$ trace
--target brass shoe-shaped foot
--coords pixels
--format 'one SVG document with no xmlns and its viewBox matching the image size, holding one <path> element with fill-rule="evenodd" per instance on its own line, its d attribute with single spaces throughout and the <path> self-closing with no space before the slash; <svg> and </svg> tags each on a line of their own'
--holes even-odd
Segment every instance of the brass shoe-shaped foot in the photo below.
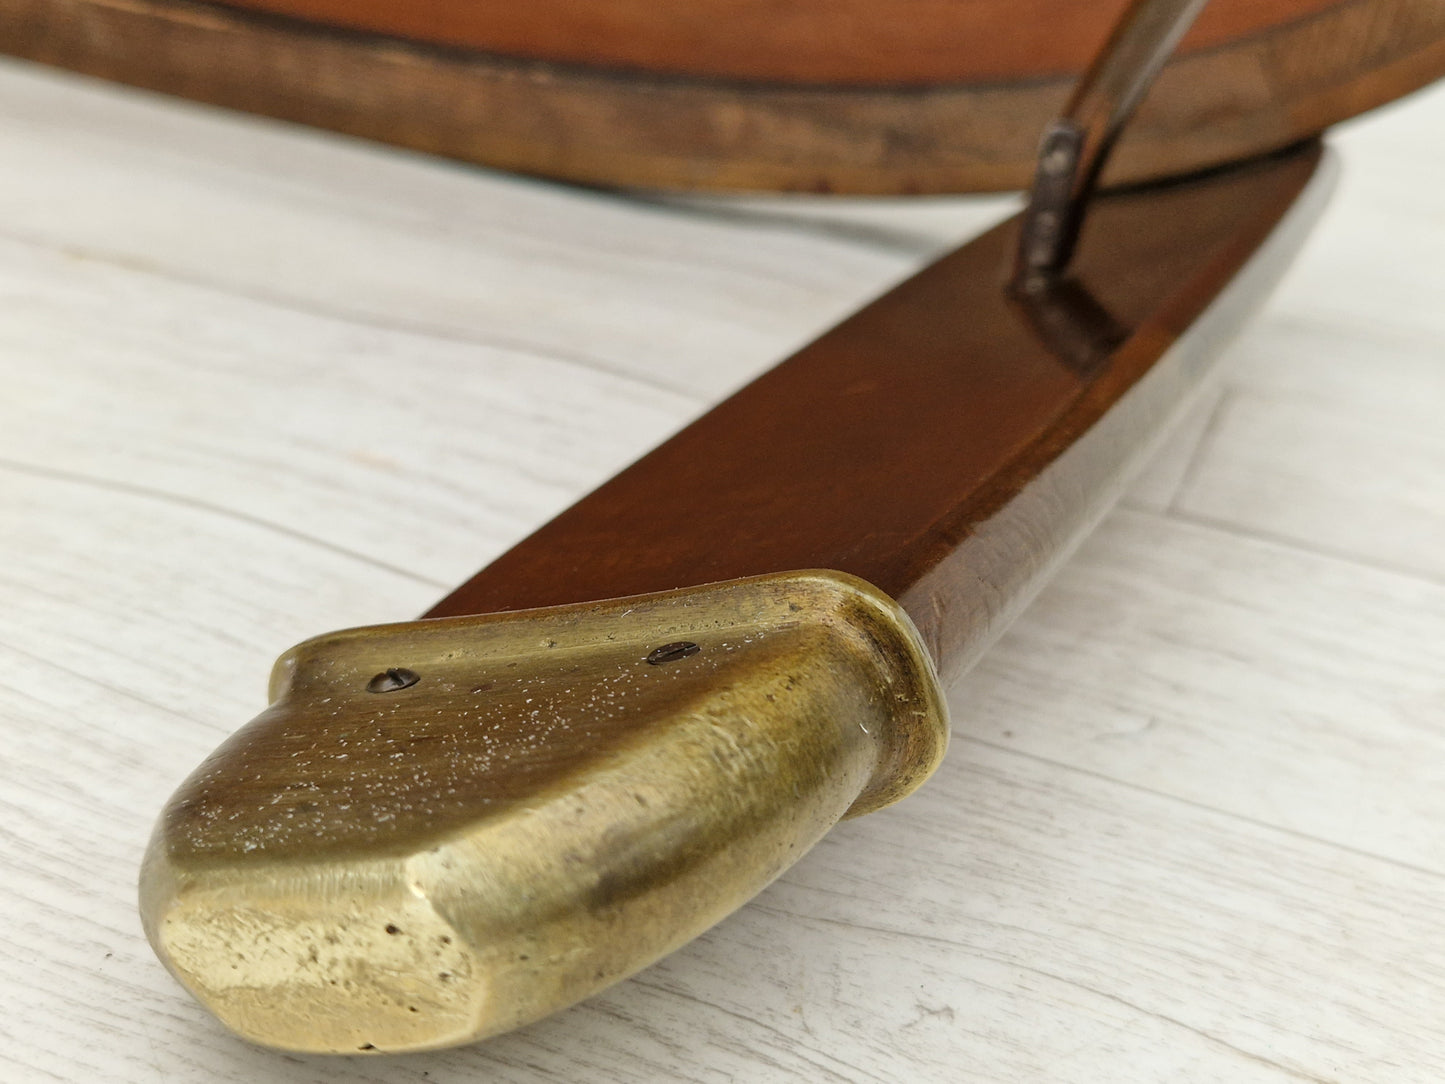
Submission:
<svg viewBox="0 0 1445 1084">
<path fill-rule="evenodd" d="M 756 894 L 845 815 L 871 811 L 912 791 L 935 767 L 946 745 L 947 717 L 932 665 L 903 611 L 871 585 L 836 572 L 803 572 L 570 607 L 418 622 L 342 632 L 305 642 L 277 661 L 270 708 L 215 752 L 176 793 L 161 817 L 141 874 L 142 913 L 152 945 L 174 974 L 229 1027 L 256 1043 L 307 1052 L 394 1052 L 460 1044 L 509 1030 L 576 1002 L 685 943 Z"/>
</svg>

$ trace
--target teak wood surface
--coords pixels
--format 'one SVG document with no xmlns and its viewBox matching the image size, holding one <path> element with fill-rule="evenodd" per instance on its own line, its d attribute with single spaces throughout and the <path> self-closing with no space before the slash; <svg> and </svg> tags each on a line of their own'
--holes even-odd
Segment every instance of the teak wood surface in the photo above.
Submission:
<svg viewBox="0 0 1445 1084">
<path fill-rule="evenodd" d="M 1018 246 L 1019 218 L 1011 219 L 918 273 L 750 384 L 489 565 L 427 613 L 435 617 L 566 605 L 806 568 L 833 569 L 863 578 L 904 604 L 944 676 L 958 675 L 1052 564 L 1101 510 L 1139 448 L 1149 447 L 1198 381 L 1176 376 L 1162 402 L 1128 420 L 1107 415 L 1184 335 L 1269 236 L 1315 172 L 1319 151 L 1310 146 L 1191 181 L 1096 198 L 1060 295 L 1079 297 L 1123 340 L 1112 348 L 1076 341 L 1099 333 L 1072 326 L 1063 300 L 1036 299 L 1070 330 L 1047 340 L 1006 286 Z M 1065 468 L 1061 456 L 1097 425 L 1091 459 Z M 1041 475 L 1056 464 L 1070 472 L 1063 478 Z"/>
<path fill-rule="evenodd" d="M 225 735 L 260 708 L 270 660 L 289 644 L 324 629 L 407 617 L 743 383 L 923 263 L 1008 214 L 1012 201 L 657 200 L 574 191 L 248 119 L 9 62 L 0 66 L 0 367 L 7 391 L 0 413 L 0 733 L 0 908 L 0 1076 L 9 1081 L 399 1082 L 404 1081 L 1192 1081 L 1434 1084 L 1445 1061 L 1444 907 L 1445 477 L 1442 263 L 1445 94 L 1436 89 L 1339 133 L 1345 167 L 1339 196 L 1284 286 L 1236 343 L 1223 385 L 1030 609 L 953 692 L 954 743 L 939 776 L 899 807 L 842 826 L 754 903 L 684 951 L 573 1011 L 487 1045 L 411 1058 L 343 1061 L 277 1056 L 231 1039 L 161 970 L 142 938 L 134 904 L 136 866 L 163 797 Z"/>
<path fill-rule="evenodd" d="M 708 0 L 704 4 L 553 0 L 525 4 L 339 3 L 332 0 L 279 0 L 225 5 L 183 0 L 0 0 L 0 51 L 110 79 L 515 171 L 595 184 L 686 189 L 769 189 L 863 193 L 911 193 L 1022 188 L 1031 176 L 1039 131 L 1062 106 L 1084 62 L 1101 44 L 1121 4 L 1055 0 L 1016 3 L 889 0 L 865 7 L 855 0 Z M 1191 46 L 1167 66 L 1110 164 L 1111 183 L 1172 175 L 1284 146 L 1427 83 L 1445 72 L 1445 5 L 1438 0 L 1214 0 Z M 736 61 L 727 73 L 708 70 L 700 55 Z M 705 26 L 706 46 L 687 43 Z"/>
<path fill-rule="evenodd" d="M 265 12 L 424 43 L 462 47 L 500 56 L 555 62 L 626 72 L 772 83 L 842 86 L 928 86 L 967 83 L 1003 83 L 1082 72 L 1129 0 L 974 0 L 965 4 L 950 0 L 533 0 L 526 4 L 486 4 L 455 0 L 228 0 L 225 7 Z M 1213 0 L 1181 46 L 1184 53 L 1216 48 L 1310 17 L 1352 0 Z"/>
</svg>

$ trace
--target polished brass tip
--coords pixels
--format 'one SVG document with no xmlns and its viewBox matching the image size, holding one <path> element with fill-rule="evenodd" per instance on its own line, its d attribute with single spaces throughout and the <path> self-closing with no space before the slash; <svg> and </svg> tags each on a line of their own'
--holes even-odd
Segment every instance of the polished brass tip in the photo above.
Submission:
<svg viewBox="0 0 1445 1084">
<path fill-rule="evenodd" d="M 307 641 L 278 660 L 271 707 L 214 753 L 174 795 L 157 826 L 142 874 L 142 913 L 152 945 L 176 976 L 231 1029 L 258 1043 L 307 1052 L 392 1052 L 454 1045 L 508 1030 L 564 1007 L 645 966 L 703 931 L 762 889 L 840 818 L 895 801 L 931 773 L 946 745 L 948 719 L 931 663 L 906 615 L 880 591 L 841 573 L 803 572 L 578 606 L 351 630 Z"/>
<path fill-rule="evenodd" d="M 152 849 L 143 878 L 148 935 L 160 956 L 204 1004 L 232 1030 L 251 1041 L 297 1051 L 335 1053 L 417 1049 L 458 1044 L 472 1037 L 489 1001 L 488 975 L 477 953 L 417 888 L 404 860 L 354 861 L 326 870 L 319 867 L 222 869 L 179 877 L 160 847 Z"/>
</svg>

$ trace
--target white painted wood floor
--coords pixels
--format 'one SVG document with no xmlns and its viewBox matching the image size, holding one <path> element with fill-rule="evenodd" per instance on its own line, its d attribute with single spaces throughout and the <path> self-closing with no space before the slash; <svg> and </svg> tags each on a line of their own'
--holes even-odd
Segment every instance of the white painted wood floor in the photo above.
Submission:
<svg viewBox="0 0 1445 1084">
<path fill-rule="evenodd" d="M 230 1038 L 167 976 L 144 943 L 133 904 L 137 861 L 164 796 L 226 734 L 260 709 L 270 659 L 295 640 L 334 627 L 407 617 L 719 397 L 936 252 L 1002 215 L 1009 199 L 863 204 L 771 199 L 666 203 L 590 193 L 472 170 L 5 63 L 0 66 L 0 856 L 0 1079 L 7 1081 L 1105 1081 L 1437 1081 L 1445 1079 L 1445 240 L 1445 87 L 1340 132 L 1346 174 L 1336 202 L 1283 288 L 1236 345 L 1227 384 L 979 669 L 955 690 L 956 739 L 944 769 L 922 792 L 894 809 L 843 826 L 749 907 L 680 953 L 578 1008 L 491 1043 L 427 1056 L 334 1060 L 276 1055 Z"/>
</svg>

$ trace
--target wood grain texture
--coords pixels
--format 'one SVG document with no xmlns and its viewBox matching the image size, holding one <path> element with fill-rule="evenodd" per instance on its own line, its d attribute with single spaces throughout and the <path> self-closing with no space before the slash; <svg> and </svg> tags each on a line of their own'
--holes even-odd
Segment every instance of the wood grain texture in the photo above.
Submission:
<svg viewBox="0 0 1445 1084">
<path fill-rule="evenodd" d="M 290 16 L 321 24 L 495 54 L 632 72 L 788 84 L 919 86 L 1010 81 L 1082 72 L 1128 0 L 1018 0 L 959 4 L 950 0 L 587 0 L 534 0 L 526 5 L 484 4 L 455 0 L 228 0 L 227 6 Z M 1214 0 L 1181 47 L 1186 53 L 1215 47 L 1313 15 L 1351 0 Z"/>
<path fill-rule="evenodd" d="M 1018 247 L 1018 216 L 948 254 L 767 372 L 488 565 L 426 613 L 438 617 L 567 605 L 814 567 L 857 575 L 901 602 L 946 679 L 965 669 L 1119 491 L 1121 476 L 1190 398 L 1212 366 L 1221 331 L 1197 325 L 1249 262 L 1268 263 L 1222 319 L 1240 320 L 1270 279 L 1279 275 L 1326 196 L 1334 168 L 1321 169 L 1317 144 L 1190 182 L 1096 198 L 1063 296 L 1083 298 L 1111 324 L 1120 341 L 1101 348 L 1078 326 L 1067 303 L 1045 293 L 1026 306 L 1003 290 Z M 1285 248 L 1273 257 L 1262 255 L 1269 241 Z M 1292 228 L 1280 224 L 1287 214 L 1305 220 Z"/>
<path fill-rule="evenodd" d="M 588 183 L 696 190 L 770 189 L 867 193 L 971 191 L 1025 187 L 1033 172 L 1037 135 L 1065 101 L 1075 77 L 1041 69 L 1009 79 L 941 80 L 920 88 L 890 80 L 865 86 L 674 76 L 528 59 L 425 44 L 187 0 L 0 0 L 0 51 L 165 92 L 515 171 Z M 1167 176 L 1284 146 L 1427 83 L 1445 73 L 1445 7 L 1436 0 L 1342 0 L 1317 11 L 1307 2 L 1299 17 L 1179 58 L 1166 67 L 1114 156 L 1105 181 L 1120 182 Z M 477 5 L 488 11 L 522 10 L 517 5 Z M 949 11 L 975 11 L 978 4 L 950 4 Z M 1069 10 L 1091 11 L 1098 5 L 1069 3 Z"/>
<path fill-rule="evenodd" d="M 1445 95 L 1435 91 L 1340 134 L 1347 166 L 1339 198 L 1293 274 L 1236 346 L 1222 406 L 1168 454 L 954 694 L 955 744 L 938 778 L 898 808 L 844 825 L 755 903 L 684 951 L 590 1003 L 497 1043 L 419 1058 L 341 1061 L 279 1057 L 231 1040 L 169 979 L 146 948 L 134 910 L 134 871 L 163 795 L 228 731 L 258 710 L 271 657 L 297 639 L 333 626 L 405 617 L 717 398 L 1002 208 L 959 201 L 803 204 L 774 199 L 659 204 L 530 184 L 8 65 L 1 67 L 0 320 L 0 650 L 8 689 L 0 704 L 0 893 L 10 930 L 0 951 L 0 1075 L 8 1081 L 979 1081 L 1333 1081 L 1430 1084 L 1445 1061 L 1440 773 L 1445 595 L 1425 567 L 1442 496 L 1336 468 L 1355 446 L 1394 473 L 1431 445 L 1445 404 L 1438 299 L 1445 213 L 1423 178 L 1438 172 Z M 1326 459 L 1256 449 L 1266 401 L 1330 427 L 1337 449 Z M 1317 538 L 1320 505 L 1364 502 L 1375 527 Z M 465 394 L 432 395 L 432 382 L 462 378 Z"/>
</svg>

